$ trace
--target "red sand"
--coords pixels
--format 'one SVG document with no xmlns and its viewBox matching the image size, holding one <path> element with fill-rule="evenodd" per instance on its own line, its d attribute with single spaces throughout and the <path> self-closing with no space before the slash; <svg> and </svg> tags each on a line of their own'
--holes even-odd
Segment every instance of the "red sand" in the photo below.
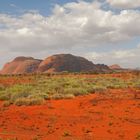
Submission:
<svg viewBox="0 0 140 140">
<path fill-rule="evenodd" d="M 77 97 L 73 99 L 65 100 L 56 100 L 46 101 L 45 105 L 37 106 L 22 106 L 20 107 L 12 105 L 9 107 L 2 107 L 3 102 L 0 102 L 0 138 L 4 140 L 8 138 L 16 138 L 19 140 L 135 140 L 140 132 L 140 99 L 133 99 L 133 95 L 129 92 L 131 91 L 127 89 L 125 90 L 111 90 L 110 92 L 117 97 L 117 95 L 126 95 L 126 97 L 122 99 L 113 99 L 102 97 L 97 94 L 92 94 L 90 95 Z"/>
<path fill-rule="evenodd" d="M 19 84 L 25 84 L 30 83 L 34 83 L 34 82 L 31 77 L 32 76 L 23 77 L 25 76 L 21 77 L 2 77 L 4 78 L 0 77 L 0 85 L 9 86 Z"/>
</svg>

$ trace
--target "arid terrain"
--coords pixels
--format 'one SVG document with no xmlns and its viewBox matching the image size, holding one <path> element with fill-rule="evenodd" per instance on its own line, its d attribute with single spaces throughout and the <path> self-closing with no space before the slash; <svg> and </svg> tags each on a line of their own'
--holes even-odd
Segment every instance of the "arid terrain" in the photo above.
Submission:
<svg viewBox="0 0 140 140">
<path fill-rule="evenodd" d="M 3 140 L 53 140 L 140 140 L 140 101 L 139 96 L 140 92 L 138 88 L 129 86 L 133 83 L 129 83 L 130 85 L 126 88 L 120 88 L 116 87 L 116 88 L 111 87 L 106 90 L 97 91 L 93 93 L 87 94 L 83 96 L 78 96 L 67 99 L 59 99 L 61 100 L 51 99 L 46 100 L 40 105 L 28 105 L 10 104 L 5 104 L 5 101 L 0 100 L 0 138 Z M 126 81 L 137 77 L 137 74 L 113 74 L 91 75 L 58 75 L 52 76 L 56 78 L 65 77 L 70 77 L 87 78 L 94 79 L 100 76 L 104 79 L 108 77 L 113 78 L 117 78 L 122 79 Z M 6 86 L 7 88 L 14 85 L 23 83 L 24 84 L 34 83 L 33 76 L 31 75 L 27 76 L 15 76 L 11 77 L 7 76 L 2 76 L 3 80 L 0 81 L 0 84 Z"/>
<path fill-rule="evenodd" d="M 140 0 L 0 0 L 0 140 L 140 140 Z"/>
</svg>

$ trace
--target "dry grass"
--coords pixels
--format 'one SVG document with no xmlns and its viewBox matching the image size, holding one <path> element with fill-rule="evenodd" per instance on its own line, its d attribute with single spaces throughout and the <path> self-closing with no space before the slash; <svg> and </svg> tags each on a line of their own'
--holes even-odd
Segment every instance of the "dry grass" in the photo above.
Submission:
<svg viewBox="0 0 140 140">
<path fill-rule="evenodd" d="M 36 105 L 43 103 L 44 100 L 53 99 L 70 99 L 76 97 L 74 96 L 85 95 L 91 93 L 102 93 L 107 90 L 110 89 L 126 88 L 131 87 L 139 89 L 140 87 L 140 79 L 138 75 L 134 74 L 132 77 L 126 80 L 123 79 L 110 76 L 102 76 L 98 75 L 94 77 L 89 78 L 91 77 L 69 76 L 65 76 L 67 77 L 60 75 L 56 76 L 52 75 L 31 75 L 30 74 L 29 79 L 32 79 L 32 82 L 26 83 L 21 84 L 21 81 L 19 79 L 23 76 L 14 76 L 14 79 L 16 79 L 16 81 L 20 81 L 20 82 L 12 85 L 6 86 L 1 82 L 0 85 L 0 100 L 5 100 L 9 102 L 5 102 L 5 106 L 7 106 L 11 104 L 19 105 L 33 105 L 38 104 Z M 9 80 L 9 76 L 5 76 L 7 77 L 3 77 L 4 81 Z M 29 81 L 28 78 L 26 76 L 26 80 Z"/>
</svg>

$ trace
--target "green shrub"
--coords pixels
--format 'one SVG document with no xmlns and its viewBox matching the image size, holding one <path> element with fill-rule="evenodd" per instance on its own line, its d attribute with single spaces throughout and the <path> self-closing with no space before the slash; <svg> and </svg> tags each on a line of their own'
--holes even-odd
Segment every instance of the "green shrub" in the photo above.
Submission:
<svg viewBox="0 0 140 140">
<path fill-rule="evenodd" d="M 43 103 L 44 99 L 42 98 L 29 98 L 31 99 L 27 98 L 20 98 L 18 99 L 13 103 L 18 106 L 27 105 L 25 106 L 34 105 L 41 105 Z"/>
<path fill-rule="evenodd" d="M 11 105 L 13 103 L 10 101 L 5 101 L 3 104 L 4 107 L 7 107 Z"/>
<path fill-rule="evenodd" d="M 64 94 L 64 99 L 73 99 L 75 96 L 72 94 L 66 94 L 65 96 Z"/>
<path fill-rule="evenodd" d="M 11 99 L 10 100 L 14 102 L 15 101 L 18 99 L 22 98 L 26 98 L 30 96 L 28 95 L 31 95 L 31 93 L 23 92 L 19 93 L 21 92 L 17 93 L 15 93 L 11 94 Z"/>
<path fill-rule="evenodd" d="M 0 100 L 10 100 L 11 96 L 11 95 L 12 94 L 8 93 L 2 92 L 4 93 L 0 93 Z"/>
<path fill-rule="evenodd" d="M 0 91 L 6 90 L 5 89 L 5 88 L 1 83 L 0 85 Z"/>
<path fill-rule="evenodd" d="M 57 74 L 34 74 L 30 75 L 30 78 L 36 82 L 25 84 L 20 84 L 20 83 L 6 87 L 3 87 L 3 85 L 0 85 L 0 100 L 6 100 L 18 105 L 27 105 L 40 104 L 41 101 L 52 99 L 70 99 L 80 95 L 86 95 L 90 93 L 103 93 L 108 89 L 114 89 L 121 88 L 134 87 L 139 89 L 140 87 L 140 82 L 139 78 L 135 76 L 130 79 L 126 80 L 124 80 L 120 78 L 107 77 L 99 75 L 97 75 L 93 79 L 93 77 L 89 78 L 80 76 L 80 78 L 78 73 L 75 73 L 71 76 L 64 74 L 61 73 L 61 75 Z M 15 75 L 17 76 L 13 76 L 13 78 L 20 78 L 24 75 Z M 8 79 L 9 76 L 4 77 Z M 27 76 L 29 75 L 25 75 L 23 76 Z"/>
<path fill-rule="evenodd" d="M 71 99 L 75 97 L 73 94 L 55 94 L 51 96 L 51 99 L 59 100 L 60 99 Z"/>
<path fill-rule="evenodd" d="M 64 95 L 62 94 L 55 94 L 51 96 L 51 99 L 60 100 L 58 99 L 63 99 L 64 97 Z"/>
</svg>

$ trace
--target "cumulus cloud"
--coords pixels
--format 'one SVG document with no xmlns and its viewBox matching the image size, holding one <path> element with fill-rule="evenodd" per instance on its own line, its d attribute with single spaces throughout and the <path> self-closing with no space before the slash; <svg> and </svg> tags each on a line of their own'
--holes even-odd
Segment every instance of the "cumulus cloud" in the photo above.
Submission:
<svg viewBox="0 0 140 140">
<path fill-rule="evenodd" d="M 84 45 L 92 46 L 105 43 L 111 43 L 123 41 L 129 39 L 131 39 L 136 36 L 140 35 L 140 20 L 140 12 L 131 10 L 130 11 L 124 10 L 120 14 L 116 14 L 110 11 L 105 11 L 101 9 L 96 3 L 90 3 L 82 1 L 78 3 L 69 3 L 62 6 L 56 5 L 53 10 L 53 14 L 48 17 L 43 16 L 38 13 L 28 13 L 24 14 L 19 17 L 13 17 L 9 15 L 1 14 L 0 17 L 0 23 L 6 26 L 2 30 L 1 28 L 0 34 L 6 41 L 6 43 L 9 42 L 9 46 L 7 43 L 7 47 L 15 48 L 19 49 L 23 47 L 23 43 L 25 48 L 35 48 L 32 50 L 41 49 L 47 49 L 51 47 L 54 48 L 64 47 L 68 47 Z"/>
<path fill-rule="evenodd" d="M 73 2 L 65 4 L 61 6 L 56 4 L 52 11 L 52 14 L 48 16 L 44 16 L 37 12 L 27 12 L 20 16 L 16 16 L 5 14 L 0 14 L 0 50 L 4 49 L 4 51 L 14 52 L 21 53 L 36 53 L 41 56 L 42 52 L 47 52 L 54 50 L 58 50 L 58 53 L 61 49 L 64 52 L 71 49 L 80 48 L 85 47 L 83 48 L 89 47 L 93 48 L 98 46 L 102 46 L 105 44 L 114 44 L 130 40 L 140 35 L 140 10 L 123 10 L 119 13 L 116 13 L 110 10 L 104 10 L 100 7 L 102 7 L 102 3 L 97 2 L 88 2 L 81 1 L 77 2 Z"/>
<path fill-rule="evenodd" d="M 107 1 L 110 5 L 114 7 L 123 9 L 134 8 L 139 8 L 140 6 L 140 0 L 107 0 Z"/>
<path fill-rule="evenodd" d="M 110 51 L 108 52 L 91 52 L 86 54 L 85 56 L 89 58 L 91 60 L 96 63 L 98 63 L 102 62 L 109 65 L 115 64 L 119 64 L 124 67 L 126 68 L 133 67 L 139 67 L 140 51 L 140 47 L 136 47 L 132 49 L 122 50 L 124 49 Z"/>
</svg>

